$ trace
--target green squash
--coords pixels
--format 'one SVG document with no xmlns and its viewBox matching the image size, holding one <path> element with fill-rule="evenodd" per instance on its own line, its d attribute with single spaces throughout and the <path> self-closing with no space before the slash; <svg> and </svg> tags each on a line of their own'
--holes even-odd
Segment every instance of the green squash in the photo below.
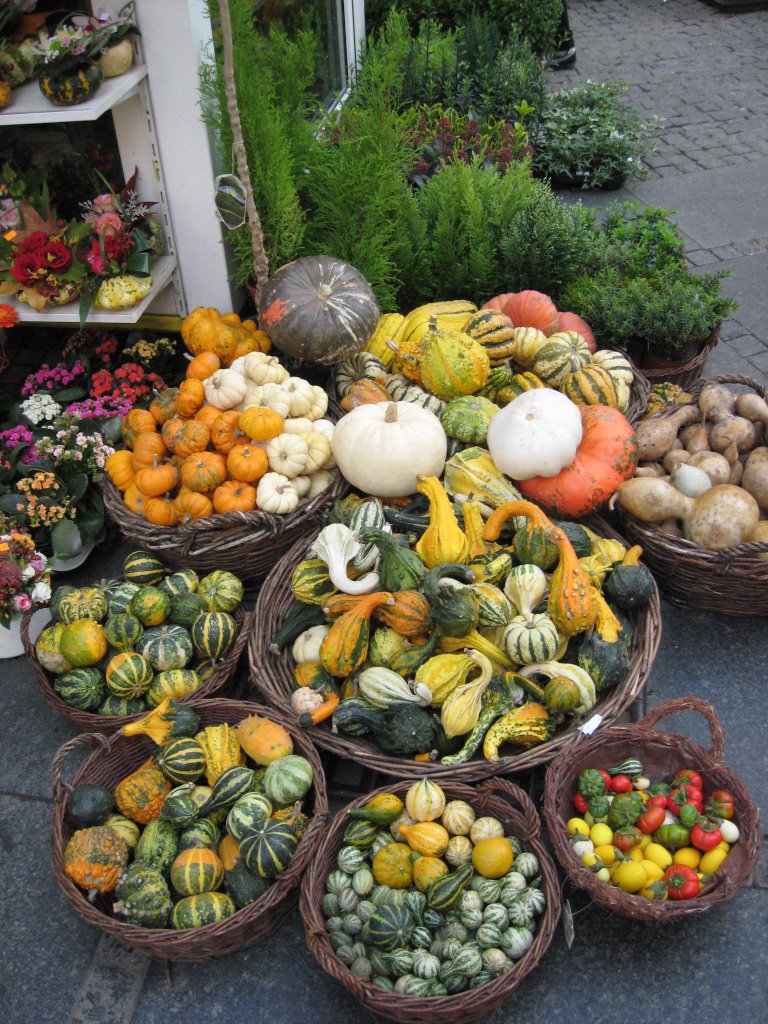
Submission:
<svg viewBox="0 0 768 1024">
<path fill-rule="evenodd" d="M 136 583 L 120 579 L 108 582 L 105 591 L 108 602 L 108 609 L 110 617 L 126 613 L 131 600 L 140 589 Z"/>
<path fill-rule="evenodd" d="M 153 673 L 150 664 L 139 654 L 135 652 L 122 652 L 113 657 L 106 669 L 106 685 L 111 694 L 121 699 L 128 700 L 138 698 L 147 692 L 153 678 Z"/>
<path fill-rule="evenodd" d="M 591 551 L 591 541 L 589 535 L 585 529 L 578 524 L 570 521 L 552 520 L 553 524 L 558 527 L 565 533 L 573 548 L 578 558 L 590 556 Z"/>
<path fill-rule="evenodd" d="M 145 826 L 140 838 L 134 854 L 135 861 L 156 869 L 162 873 L 167 874 L 178 853 L 178 832 L 171 824 L 159 819 L 154 819 Z"/>
<path fill-rule="evenodd" d="M 53 683 L 53 689 L 67 704 L 82 711 L 95 712 L 103 702 L 107 694 L 104 677 L 98 669 L 91 667 L 71 670 L 59 676 Z"/>
<path fill-rule="evenodd" d="M 220 829 L 208 818 L 200 818 L 181 832 L 178 838 L 178 853 L 190 848 L 206 848 L 215 849 L 220 837 Z"/>
<path fill-rule="evenodd" d="M 655 588 L 651 572 L 643 563 L 636 564 L 616 564 L 603 585 L 603 592 L 606 598 L 623 610 L 630 610 L 637 607 L 643 607 L 649 603 L 653 596 Z"/>
<path fill-rule="evenodd" d="M 199 578 L 197 573 L 191 568 L 186 568 L 167 577 L 158 584 L 159 588 L 167 592 L 172 599 L 183 594 L 193 593 L 197 591 L 199 584 Z"/>
<path fill-rule="evenodd" d="M 67 72 L 57 74 L 53 72 L 42 71 L 38 80 L 40 91 L 50 102 L 57 106 L 70 106 L 82 103 L 97 92 L 104 78 L 103 70 L 98 61 L 78 65 Z"/>
<path fill-rule="evenodd" d="M 144 632 L 144 628 L 138 618 L 128 613 L 118 613 L 110 616 L 105 625 L 105 635 L 110 646 L 118 651 L 123 651 L 135 649 Z"/>
<path fill-rule="evenodd" d="M 247 833 L 260 829 L 271 816 L 273 808 L 270 800 L 263 794 L 255 792 L 249 792 L 239 798 L 229 810 L 226 820 L 226 828 L 228 832 L 235 840 L 240 841 Z"/>
<path fill-rule="evenodd" d="M 457 588 L 449 586 L 440 588 L 440 581 L 447 579 L 455 579 L 464 584 L 474 583 L 474 574 L 467 566 L 456 563 L 446 563 L 430 570 L 424 580 L 423 591 L 432 608 L 431 614 L 439 632 L 444 636 L 461 637 L 477 627 L 479 619 L 479 607 L 477 598 L 468 586 Z"/>
<path fill-rule="evenodd" d="M 85 587 L 72 590 L 63 597 L 58 606 L 58 615 L 61 621 L 68 624 L 84 618 L 99 622 L 103 621 L 106 617 L 108 608 L 107 599 L 103 591 L 97 587 Z"/>
<path fill-rule="evenodd" d="M 187 591 L 171 595 L 171 607 L 168 620 L 172 624 L 182 626 L 189 630 L 197 616 L 209 610 L 206 600 L 198 594 Z"/>
<path fill-rule="evenodd" d="M 82 783 L 74 786 L 67 798 L 66 811 L 66 820 L 76 829 L 82 829 L 90 826 L 103 824 L 115 809 L 115 802 L 114 795 L 111 790 L 101 785 L 89 783 Z"/>
<path fill-rule="evenodd" d="M 167 883 L 161 872 L 140 861 L 136 861 L 127 868 L 115 891 L 117 901 L 113 906 L 113 912 L 125 918 L 127 923 L 137 927 L 148 928 L 167 928 L 172 908 L 172 900 Z"/>
<path fill-rule="evenodd" d="M 269 889 L 270 882 L 266 879 L 248 869 L 242 858 L 238 858 L 230 868 L 225 868 L 225 887 L 228 894 L 232 899 L 238 909 L 249 905 L 261 897 Z"/>
<path fill-rule="evenodd" d="M 303 799 L 312 786 L 314 774 L 311 763 L 301 755 L 290 754 L 270 763 L 267 767 L 263 781 L 265 791 L 268 798 L 275 804 L 280 806 L 289 805 Z"/>
<path fill-rule="evenodd" d="M 417 554 L 406 545 L 398 544 L 391 535 L 382 530 L 370 528 L 362 531 L 360 539 L 366 544 L 373 544 L 378 548 L 380 555 L 378 571 L 380 576 L 380 585 L 383 590 L 391 592 L 406 590 L 419 590 L 427 572 L 425 564 Z"/>
<path fill-rule="evenodd" d="M 203 578 L 199 583 L 198 592 L 208 603 L 211 611 L 218 612 L 232 612 L 242 603 L 244 592 L 243 583 L 232 573 L 225 570 L 216 570 Z"/>
<path fill-rule="evenodd" d="M 140 589 L 131 600 L 128 610 L 133 615 L 139 619 L 144 627 L 161 625 L 170 614 L 170 597 L 166 592 L 154 586 L 145 586 Z"/>
<path fill-rule="evenodd" d="M 234 644 L 238 634 L 238 627 L 236 621 L 228 612 L 211 612 L 199 615 L 193 622 L 191 634 L 194 647 L 200 657 L 217 661 L 225 657 Z"/>
<path fill-rule="evenodd" d="M 64 673 L 73 668 L 72 664 L 64 657 L 60 650 L 61 638 L 65 627 L 63 622 L 56 622 L 43 630 L 35 644 L 35 650 L 39 661 L 43 668 L 54 674 Z"/>
<path fill-rule="evenodd" d="M 234 766 L 223 771 L 216 780 L 213 786 L 211 795 L 200 809 L 201 816 L 205 816 L 215 811 L 230 808 L 241 798 L 253 790 L 255 779 L 255 773 L 252 769 L 241 766 Z"/>
<path fill-rule="evenodd" d="M 285 822 L 269 818 L 259 829 L 247 833 L 239 842 L 241 855 L 248 869 L 266 879 L 273 879 L 287 867 L 296 851 L 298 840 L 292 826 Z"/>
<path fill-rule="evenodd" d="M 144 696 L 149 707 L 157 707 L 167 696 L 177 701 L 186 698 L 196 691 L 201 685 L 201 681 L 196 671 L 189 669 L 175 669 L 160 672 L 155 675 Z"/>
<path fill-rule="evenodd" d="M 189 896 L 217 890 L 223 883 L 224 877 L 223 865 L 215 852 L 207 847 L 190 847 L 179 853 L 171 868 L 170 879 L 174 891 L 181 896 Z"/>
<path fill-rule="evenodd" d="M 508 624 L 512 616 L 512 607 L 510 602 L 501 590 L 496 586 L 488 582 L 472 583 L 469 588 L 474 595 L 478 603 L 478 628 L 501 628 Z"/>
<path fill-rule="evenodd" d="M 425 642 L 416 643 L 402 636 L 390 627 L 379 626 L 374 632 L 369 643 L 368 660 L 372 666 L 386 667 L 405 677 L 412 675 L 420 665 L 433 655 L 439 641 L 439 633 L 434 629 Z"/>
<path fill-rule="evenodd" d="M 187 630 L 177 625 L 166 625 L 147 629 L 135 644 L 135 649 L 158 671 L 185 668 L 193 656 L 193 646 L 191 636 Z"/>
<path fill-rule="evenodd" d="M 404 905 L 386 905 L 380 907 L 369 918 L 367 924 L 367 936 L 370 943 L 379 950 L 388 951 L 407 947 L 416 923 L 411 913 Z"/>
<path fill-rule="evenodd" d="M 158 584 L 164 579 L 166 572 L 162 563 L 154 556 L 145 551 L 138 551 L 130 552 L 123 561 L 123 572 L 126 580 L 139 586 L 153 586 Z"/>
<path fill-rule="evenodd" d="M 478 444 L 485 444 L 491 421 L 499 410 L 498 406 L 484 397 L 477 395 L 454 398 L 440 413 L 440 421 L 448 437 L 465 443 Z"/>
<path fill-rule="evenodd" d="M 165 744 L 157 758 L 157 762 L 166 777 L 175 783 L 195 782 L 201 777 L 205 769 L 205 755 L 202 746 L 194 739 L 190 737 L 176 737 Z"/>
<path fill-rule="evenodd" d="M 338 592 L 330 579 L 327 564 L 320 559 L 305 559 L 298 564 L 293 572 L 290 585 L 291 592 L 296 600 L 304 604 L 322 606 L 329 597 Z"/>
<path fill-rule="evenodd" d="M 174 907 L 171 918 L 172 928 L 181 929 L 199 927 L 220 921 L 234 914 L 237 908 L 231 898 L 224 893 L 216 892 L 207 892 L 182 898 Z"/>
<path fill-rule="evenodd" d="M 74 592 L 76 588 L 72 585 L 63 585 L 56 588 L 53 592 L 49 605 L 49 611 L 54 622 L 61 622 L 60 606 L 65 597 Z"/>
<path fill-rule="evenodd" d="M 191 795 L 195 787 L 193 783 L 189 782 L 177 786 L 168 793 L 160 809 L 160 820 L 181 831 L 193 824 L 200 815 L 200 810 Z"/>
<path fill-rule="evenodd" d="M 604 640 L 596 631 L 583 639 L 579 647 L 577 658 L 578 665 L 587 671 L 594 681 L 596 690 L 600 692 L 619 684 L 627 675 L 630 665 L 629 656 L 620 638 L 613 642 Z"/>
<path fill-rule="evenodd" d="M 503 645 L 509 659 L 519 665 L 529 665 L 553 660 L 556 656 L 560 641 L 557 629 L 548 615 L 541 613 L 514 616 L 504 630 Z"/>
<path fill-rule="evenodd" d="M 146 704 L 144 700 L 138 698 L 130 699 L 123 699 L 113 695 L 108 695 L 96 713 L 105 716 L 129 716 L 139 714 L 146 711 Z"/>
</svg>

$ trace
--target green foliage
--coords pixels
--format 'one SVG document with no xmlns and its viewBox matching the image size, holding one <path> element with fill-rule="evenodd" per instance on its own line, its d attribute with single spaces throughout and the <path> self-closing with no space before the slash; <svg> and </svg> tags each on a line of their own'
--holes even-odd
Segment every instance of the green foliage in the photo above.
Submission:
<svg viewBox="0 0 768 1024">
<path fill-rule="evenodd" d="M 613 266 L 628 275 L 637 276 L 646 276 L 666 268 L 682 268 L 685 264 L 685 244 L 671 218 L 672 212 L 659 207 L 643 207 L 637 200 L 611 203 L 605 210 L 603 219 L 595 234 L 595 270 L 601 266 Z"/>
<path fill-rule="evenodd" d="M 525 204 L 512 218 L 501 239 L 505 270 L 505 291 L 517 291 L 529 288 L 541 291 L 557 300 L 565 286 L 584 271 L 591 253 L 594 219 L 593 214 L 580 205 L 567 206 L 554 195 L 547 184 L 540 182 L 533 182 Z"/>
</svg>

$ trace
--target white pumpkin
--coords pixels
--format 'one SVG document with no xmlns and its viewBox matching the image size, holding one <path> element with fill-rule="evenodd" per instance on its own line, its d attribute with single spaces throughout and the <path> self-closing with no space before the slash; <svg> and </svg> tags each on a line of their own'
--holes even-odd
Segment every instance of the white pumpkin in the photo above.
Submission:
<svg viewBox="0 0 768 1024">
<path fill-rule="evenodd" d="M 243 357 L 243 370 L 246 376 L 256 384 L 282 383 L 290 377 L 289 372 L 282 365 L 276 357 L 262 352 L 252 352 Z"/>
<path fill-rule="evenodd" d="M 283 423 L 282 433 L 305 434 L 314 430 L 314 425 L 312 420 L 306 417 L 289 417 Z"/>
<path fill-rule="evenodd" d="M 343 475 L 355 489 L 377 497 L 403 497 L 415 494 L 419 476 L 442 476 L 447 453 L 447 438 L 439 419 L 429 411 L 409 402 L 381 402 L 361 405 L 344 415 L 335 426 L 332 441 L 332 451 L 337 464 Z"/>
<path fill-rule="evenodd" d="M 204 390 L 206 402 L 211 405 L 223 411 L 233 409 L 241 403 L 245 397 L 247 388 L 246 382 L 241 374 L 230 369 L 220 369 L 204 381 Z"/>
<path fill-rule="evenodd" d="M 318 432 L 325 434 L 329 439 L 332 438 L 334 430 L 334 425 L 331 420 L 323 418 L 314 420 L 311 429 Z"/>
<path fill-rule="evenodd" d="M 262 477 L 257 486 L 257 507 L 263 511 L 280 515 L 289 514 L 295 510 L 299 502 L 299 495 L 289 479 L 280 473 L 270 472 Z"/>
<path fill-rule="evenodd" d="M 311 478 L 307 475 L 299 475 L 291 479 L 291 482 L 301 500 L 309 493 L 311 485 Z"/>
<path fill-rule="evenodd" d="M 251 404 L 267 407 L 277 412 L 285 419 L 290 417 L 291 401 L 282 384 L 270 383 L 262 385 L 258 385 L 255 390 L 255 401 Z"/>
<path fill-rule="evenodd" d="M 303 472 L 311 474 L 323 468 L 331 452 L 331 441 L 322 433 L 311 431 L 300 436 L 302 436 L 307 445 L 308 451 L 308 455 L 306 465 Z"/>
<path fill-rule="evenodd" d="M 328 407 L 328 396 L 325 390 L 321 387 L 317 385 L 313 385 L 313 401 L 310 409 L 306 414 L 311 420 L 318 420 L 324 416 Z"/>
<path fill-rule="evenodd" d="M 522 393 L 494 416 L 489 427 L 487 442 L 491 456 L 497 468 L 514 480 L 526 480 L 536 476 L 553 477 L 572 463 L 582 438 L 582 422 L 578 407 L 566 396 L 550 388 L 540 388 Z"/>
<path fill-rule="evenodd" d="M 321 469 L 310 475 L 310 487 L 306 495 L 307 499 L 312 499 L 318 494 L 327 489 L 333 483 L 335 474 L 325 469 Z"/>
<path fill-rule="evenodd" d="M 282 434 L 270 440 L 265 448 L 271 472 L 282 474 L 289 479 L 305 473 L 309 457 L 309 449 L 306 441 L 302 436 L 293 434 Z"/>
<path fill-rule="evenodd" d="M 254 405 L 258 405 L 258 390 L 259 386 L 255 384 L 248 378 L 243 377 L 246 387 L 246 392 L 243 399 L 235 408 L 239 413 Z"/>
<path fill-rule="evenodd" d="M 241 376 L 245 376 L 244 369 L 245 360 L 246 356 L 241 356 L 236 359 L 230 364 L 229 369 L 239 373 Z"/>
<path fill-rule="evenodd" d="M 315 398 L 312 384 L 300 377 L 290 377 L 281 385 L 287 394 L 289 401 L 289 417 L 308 417 Z"/>
</svg>

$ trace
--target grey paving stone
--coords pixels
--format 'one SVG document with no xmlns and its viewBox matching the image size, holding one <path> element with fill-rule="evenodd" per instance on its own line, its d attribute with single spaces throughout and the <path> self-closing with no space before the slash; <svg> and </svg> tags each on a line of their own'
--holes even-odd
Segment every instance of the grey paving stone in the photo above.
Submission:
<svg viewBox="0 0 768 1024">
<path fill-rule="evenodd" d="M 736 315 L 740 324 L 750 333 L 761 339 L 768 339 L 768 291 L 765 284 L 768 279 L 768 255 L 765 251 L 718 263 L 716 268 L 730 271 L 731 276 L 724 281 L 724 291 L 738 302 L 739 306 Z"/>
</svg>

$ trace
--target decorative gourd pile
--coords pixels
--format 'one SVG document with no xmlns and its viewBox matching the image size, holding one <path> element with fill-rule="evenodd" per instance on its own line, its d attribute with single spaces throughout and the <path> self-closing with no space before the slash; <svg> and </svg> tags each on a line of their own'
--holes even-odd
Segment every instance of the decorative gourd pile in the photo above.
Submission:
<svg viewBox="0 0 768 1024">
<path fill-rule="evenodd" d="M 210 725 L 201 730 L 198 715 L 190 708 L 167 699 L 146 718 L 123 728 L 125 735 L 147 734 L 158 746 L 158 751 L 111 789 L 89 784 L 75 786 L 68 798 L 67 821 L 77 829 L 64 850 L 65 872 L 88 894 L 114 894 L 113 913 L 132 925 L 151 928 L 193 928 L 223 920 L 259 899 L 290 862 L 310 821 L 301 808 L 309 803 L 313 775 L 311 763 L 293 752 L 292 738 L 284 728 L 265 717 L 252 715 L 235 725 Z"/>
<path fill-rule="evenodd" d="M 768 404 L 756 393 L 745 392 L 738 395 L 723 385 L 706 384 L 695 402 L 690 398 L 671 413 L 641 421 L 635 436 L 640 459 L 634 478 L 619 485 L 616 498 L 620 507 L 643 522 L 659 524 L 660 531 L 683 538 L 714 552 L 747 543 L 768 541 L 768 446 Z"/>
<path fill-rule="evenodd" d="M 422 477 L 417 488 L 429 501 L 428 516 L 409 514 L 354 495 L 335 503 L 330 519 L 294 571 L 290 587 L 295 601 L 269 648 L 274 654 L 291 643 L 296 688 L 291 702 L 304 728 L 332 718 L 332 728 L 353 736 L 369 735 L 387 755 L 438 760 L 445 765 L 462 764 L 481 750 L 486 760 L 497 761 L 505 744 L 517 751 L 545 742 L 568 717 L 587 713 L 601 692 L 619 683 L 628 672 L 632 627 L 624 612 L 649 602 L 654 590 L 650 573 L 638 561 L 640 553 L 573 523 L 552 524 L 538 507 L 521 499 L 502 504 L 484 526 L 479 502 L 467 499 L 461 506 L 463 529 L 439 479 Z"/>
<path fill-rule="evenodd" d="M 448 801 L 439 785 L 424 779 L 407 790 L 405 805 L 395 794 L 378 794 L 363 807 L 349 812 L 353 820 L 346 829 L 336 868 L 329 874 L 321 907 L 336 955 L 354 975 L 388 991 L 413 996 L 446 996 L 477 988 L 508 972 L 533 944 L 537 927 L 536 919 L 546 908 L 546 897 L 539 887 L 537 855 L 525 851 L 518 837 L 506 835 L 503 823 L 492 816 L 477 817 L 473 807 L 461 800 Z"/>
<path fill-rule="evenodd" d="M 207 316 L 216 310 L 196 310 L 185 321 L 181 333 L 194 356 L 187 369 L 187 379 L 179 386 L 157 394 L 147 410 L 134 408 L 123 420 L 122 434 L 125 448 L 111 456 L 105 468 L 128 508 L 154 525 L 169 527 L 217 514 L 258 510 L 284 516 L 328 487 L 334 479 L 331 443 L 333 424 L 325 417 L 328 400 L 324 389 L 289 373 L 277 358 L 255 348 L 263 331 L 244 331 L 226 318 Z M 243 355 L 237 355 L 243 345 L 255 346 Z M 249 336 L 236 343 L 238 332 Z"/>
<path fill-rule="evenodd" d="M 191 568 L 168 574 L 160 562 L 148 552 L 134 551 L 124 559 L 124 577 L 80 589 L 65 585 L 56 589 L 51 602 L 52 624 L 41 633 L 34 648 L 42 667 L 56 676 L 52 686 L 61 699 L 78 710 L 105 715 L 134 715 L 158 705 L 167 697 L 180 700 L 192 695 L 211 675 L 235 643 L 239 628 L 233 614 L 242 602 L 243 584 L 232 572 L 217 570 L 200 579 Z"/>
<path fill-rule="evenodd" d="M 559 313 L 551 300 L 540 292 L 529 291 L 494 297 L 479 310 L 470 301 L 458 300 L 432 303 L 403 314 L 384 314 L 366 348 L 337 366 L 335 381 L 342 408 L 348 411 L 362 404 L 393 400 L 416 403 L 439 416 L 455 452 L 462 444 L 484 443 L 490 420 L 498 409 L 519 395 L 532 389 L 555 388 L 579 405 L 605 405 L 625 412 L 628 408 L 633 377 L 632 365 L 622 353 L 608 349 L 598 350 L 588 325 L 573 313 Z"/>
</svg>

